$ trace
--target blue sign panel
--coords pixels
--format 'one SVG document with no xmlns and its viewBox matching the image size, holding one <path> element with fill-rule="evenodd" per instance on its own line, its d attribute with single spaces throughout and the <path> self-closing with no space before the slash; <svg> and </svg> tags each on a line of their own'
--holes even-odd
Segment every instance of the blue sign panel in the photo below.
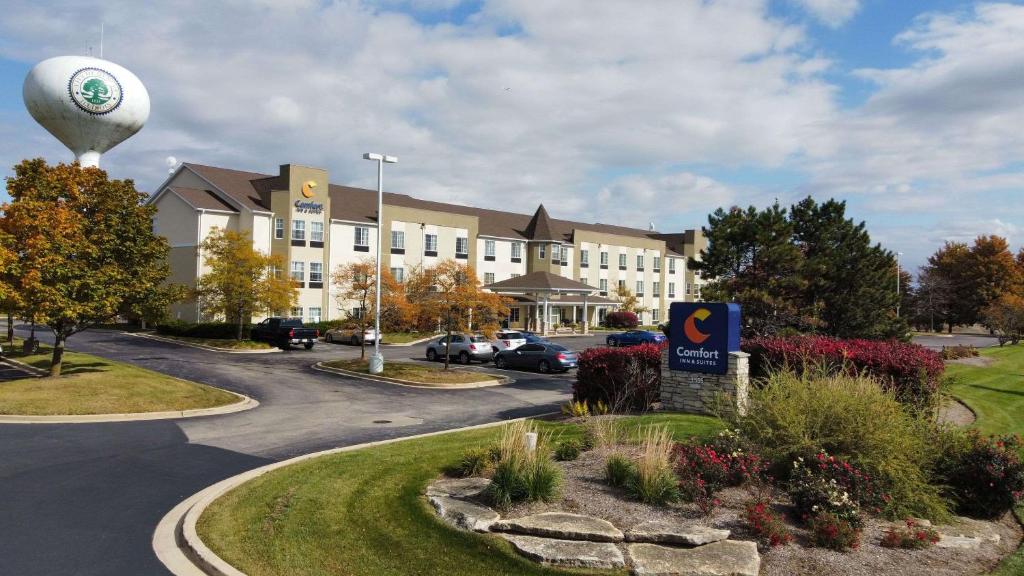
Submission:
<svg viewBox="0 0 1024 576">
<path fill-rule="evenodd" d="M 717 374 L 725 374 L 728 369 L 728 352 L 740 351 L 740 306 L 734 303 L 713 303 L 675 302 L 670 305 L 669 368 L 673 370 Z"/>
</svg>

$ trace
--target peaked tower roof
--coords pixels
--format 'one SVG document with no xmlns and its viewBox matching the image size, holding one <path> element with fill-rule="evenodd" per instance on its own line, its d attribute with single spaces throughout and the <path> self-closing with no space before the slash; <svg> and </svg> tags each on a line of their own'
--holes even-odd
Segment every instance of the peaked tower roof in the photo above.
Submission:
<svg viewBox="0 0 1024 576">
<path fill-rule="evenodd" d="M 554 232 L 551 220 L 542 203 L 535 213 L 524 231 L 525 237 L 531 240 L 536 240 L 555 241 L 559 239 Z"/>
</svg>

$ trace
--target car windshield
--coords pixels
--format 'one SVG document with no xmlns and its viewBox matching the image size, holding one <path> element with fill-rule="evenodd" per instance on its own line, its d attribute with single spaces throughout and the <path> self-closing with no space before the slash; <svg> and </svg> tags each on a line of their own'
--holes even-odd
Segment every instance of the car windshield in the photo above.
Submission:
<svg viewBox="0 0 1024 576">
<path fill-rule="evenodd" d="M 282 319 L 280 323 L 281 326 L 296 327 L 302 327 L 302 320 L 298 318 L 290 318 L 288 319 Z"/>
<path fill-rule="evenodd" d="M 559 352 L 567 352 L 570 350 L 563 346 L 556 344 L 552 344 L 548 346 L 551 350 Z"/>
<path fill-rule="evenodd" d="M 481 336 L 472 336 L 470 340 L 471 342 L 478 343 L 486 342 L 488 341 L 485 337 Z"/>
<path fill-rule="evenodd" d="M 522 339 L 525 337 L 521 333 L 515 332 L 507 332 L 500 335 L 501 339 Z"/>
</svg>

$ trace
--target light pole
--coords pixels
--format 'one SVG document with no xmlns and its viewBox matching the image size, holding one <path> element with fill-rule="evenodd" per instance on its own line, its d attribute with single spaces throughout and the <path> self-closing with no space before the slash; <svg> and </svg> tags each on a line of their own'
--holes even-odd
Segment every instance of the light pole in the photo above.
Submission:
<svg viewBox="0 0 1024 576">
<path fill-rule="evenodd" d="M 375 153 L 365 153 L 362 158 L 378 162 L 378 187 L 377 220 L 376 263 L 375 290 L 375 329 L 374 352 L 370 360 L 368 370 L 372 374 L 379 374 L 383 372 L 384 360 L 380 350 L 381 331 L 380 326 L 381 282 L 381 253 L 383 220 L 382 215 L 383 199 L 382 180 L 384 163 L 397 163 L 397 157 Z"/>
<path fill-rule="evenodd" d="M 901 302 L 900 295 L 900 274 L 901 276 L 900 257 L 904 254 L 901 252 L 897 252 L 896 257 L 897 268 L 896 291 L 897 298 L 896 307 L 896 315 L 898 319 L 900 316 L 900 306 Z"/>
</svg>

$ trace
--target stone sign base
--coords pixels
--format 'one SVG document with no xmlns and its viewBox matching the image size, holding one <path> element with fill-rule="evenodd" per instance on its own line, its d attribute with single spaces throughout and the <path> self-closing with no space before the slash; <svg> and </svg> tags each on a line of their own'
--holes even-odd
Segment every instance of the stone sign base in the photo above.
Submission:
<svg viewBox="0 0 1024 576">
<path fill-rule="evenodd" d="M 698 414 L 715 414 L 720 408 L 737 410 L 741 414 L 745 414 L 747 409 L 749 380 L 749 354 L 742 352 L 730 352 L 727 374 L 709 374 L 669 370 L 668 351 L 662 357 L 662 371 L 660 395 L 662 406 L 667 410 Z"/>
</svg>

